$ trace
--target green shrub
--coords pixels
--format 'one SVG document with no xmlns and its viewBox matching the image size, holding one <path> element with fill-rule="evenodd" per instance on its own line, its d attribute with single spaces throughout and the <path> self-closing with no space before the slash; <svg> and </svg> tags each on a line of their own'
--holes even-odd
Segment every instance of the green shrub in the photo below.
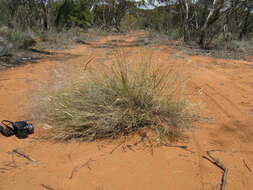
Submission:
<svg viewBox="0 0 253 190">
<path fill-rule="evenodd" d="M 105 64 L 89 66 L 86 70 L 85 81 L 64 90 L 58 91 L 51 95 L 47 104 L 44 104 L 44 110 L 45 114 L 44 121 L 52 126 L 51 133 L 51 138 L 59 140 L 69 140 L 74 139 L 91 141 L 96 139 L 113 138 L 122 135 L 126 135 L 134 132 L 141 128 L 147 128 L 155 131 L 159 138 L 169 138 L 177 134 L 190 125 L 197 117 L 188 101 L 181 97 L 180 92 L 182 84 L 176 68 L 167 68 L 166 64 L 162 65 L 156 65 L 151 62 L 150 59 L 135 63 L 131 63 L 124 59 L 125 54 L 119 54 L 117 60 L 114 64 L 104 65 Z"/>
<path fill-rule="evenodd" d="M 26 49 L 30 47 L 35 45 L 36 43 L 36 42 L 31 36 L 24 32 L 16 30 L 14 30 L 4 26 L 0 28 L 0 36 L 4 37 L 9 43 L 13 44 L 13 48 L 20 49 Z"/>
<path fill-rule="evenodd" d="M 182 36 L 182 35 L 179 29 L 172 29 L 174 30 L 170 30 L 168 33 L 168 36 L 173 40 L 177 40 L 181 38 Z"/>
<path fill-rule="evenodd" d="M 8 41 L 9 41 L 14 44 L 15 47 L 21 49 L 26 49 L 36 44 L 35 40 L 30 36 L 24 33 L 19 31 L 13 30 L 14 31 L 10 31 L 10 32 L 7 36 Z"/>
<path fill-rule="evenodd" d="M 77 0 L 75 1 L 64 1 L 64 3 L 62 5 L 61 3 L 57 6 L 59 6 L 59 11 L 56 22 L 58 26 L 58 28 L 61 27 L 65 28 L 78 27 L 86 28 L 90 26 L 93 22 L 93 16 L 90 10 L 89 11 L 89 6 L 90 2 L 86 0 Z"/>
<path fill-rule="evenodd" d="M 120 26 L 121 24 L 121 30 L 124 31 L 128 31 L 140 29 L 141 24 L 140 23 L 138 19 L 133 15 L 129 14 L 128 14 L 124 16 L 122 20 Z"/>
</svg>

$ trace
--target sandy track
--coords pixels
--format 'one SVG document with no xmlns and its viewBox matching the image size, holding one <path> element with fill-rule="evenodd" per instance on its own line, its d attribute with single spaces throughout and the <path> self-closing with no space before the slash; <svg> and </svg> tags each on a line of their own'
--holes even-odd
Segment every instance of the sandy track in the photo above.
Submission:
<svg viewBox="0 0 253 190">
<path fill-rule="evenodd" d="M 187 145 L 195 154 L 181 149 L 164 147 L 151 149 L 146 146 L 135 147 L 135 151 L 125 150 L 122 146 L 110 155 L 110 151 L 120 142 L 72 143 L 68 144 L 52 143 L 36 140 L 36 135 L 31 138 L 22 141 L 17 139 L 0 137 L 0 190 L 19 189 L 25 190 L 50 188 L 55 190 L 112 189 L 139 189 L 208 190 L 219 189 L 220 178 L 222 174 L 221 170 L 202 158 L 206 151 L 212 149 L 223 150 L 214 153 L 224 164 L 229 169 L 227 189 L 236 189 L 251 190 L 253 186 L 253 130 L 252 126 L 253 106 L 253 63 L 241 61 L 216 59 L 202 56 L 189 56 L 165 46 L 151 46 L 154 60 L 166 64 L 184 64 L 183 74 L 187 79 L 188 87 L 187 94 L 193 101 L 201 104 L 202 115 L 212 119 L 195 124 L 195 128 L 189 130 L 186 134 L 188 138 L 178 144 Z M 0 72 L 0 119 L 20 120 L 24 118 L 30 105 L 36 103 L 30 99 L 31 92 L 37 92 L 41 90 L 40 86 L 50 85 L 56 81 L 61 84 L 58 74 L 72 78 L 73 69 L 85 62 L 89 57 L 93 57 L 95 62 L 110 62 L 112 58 L 112 49 L 106 46 L 107 42 L 117 43 L 126 52 L 129 59 L 138 60 L 143 51 L 143 47 L 129 46 L 140 34 L 133 34 L 125 36 L 114 36 L 104 37 L 90 46 L 80 46 L 64 52 L 74 56 L 66 60 L 60 55 L 56 60 L 45 60 L 40 63 L 7 70 Z M 37 162 L 31 162 L 10 153 L 14 148 L 31 156 Z M 129 141 L 133 142 L 140 137 L 136 136 Z M 41 128 L 37 134 L 44 132 Z M 88 166 L 85 162 L 91 159 Z M 247 166 L 252 170 L 251 173 Z"/>
</svg>

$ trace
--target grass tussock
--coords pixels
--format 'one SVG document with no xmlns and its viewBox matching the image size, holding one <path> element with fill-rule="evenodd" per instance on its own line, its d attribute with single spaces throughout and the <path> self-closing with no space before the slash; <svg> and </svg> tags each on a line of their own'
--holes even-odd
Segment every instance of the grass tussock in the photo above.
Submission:
<svg viewBox="0 0 253 190">
<path fill-rule="evenodd" d="M 181 96 L 182 85 L 182 81 L 178 73 L 178 69 L 170 66 L 154 64 L 151 57 L 134 62 L 131 62 L 125 59 L 125 55 L 118 52 L 114 64 L 96 64 L 88 66 L 85 71 L 85 80 L 80 83 L 62 91 L 58 91 L 49 98 L 49 102 L 46 106 L 47 113 L 45 119 L 48 124 L 52 126 L 51 132 L 51 137 L 58 140 L 70 140 L 74 139 L 88 141 L 107 138 L 113 138 L 122 135 L 126 135 L 134 132 L 141 128 L 147 128 L 156 132 L 159 138 L 169 138 L 178 134 L 185 128 L 189 127 L 194 120 L 198 117 L 193 111 L 192 105 Z"/>
</svg>

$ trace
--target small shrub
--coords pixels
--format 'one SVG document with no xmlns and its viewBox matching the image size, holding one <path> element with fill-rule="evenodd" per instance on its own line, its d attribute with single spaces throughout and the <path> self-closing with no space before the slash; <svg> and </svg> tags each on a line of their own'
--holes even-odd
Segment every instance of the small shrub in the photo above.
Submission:
<svg viewBox="0 0 253 190">
<path fill-rule="evenodd" d="M 140 23 L 138 19 L 139 18 L 137 18 L 134 16 L 130 14 L 128 14 L 124 16 L 122 20 L 120 26 L 121 24 L 121 30 L 124 31 L 131 31 L 135 30 L 140 29 L 141 24 Z"/>
<path fill-rule="evenodd" d="M 119 54 L 117 60 L 114 64 L 104 65 L 104 64 L 87 67 L 84 81 L 69 88 L 56 92 L 50 96 L 48 103 L 44 107 L 45 114 L 44 121 L 51 125 L 52 138 L 59 140 L 69 140 L 74 139 L 91 141 L 96 139 L 113 138 L 122 135 L 126 135 L 134 132 L 141 128 L 146 128 L 154 130 L 160 138 L 168 138 L 180 132 L 185 128 L 190 126 L 197 116 L 192 110 L 192 105 L 180 96 L 182 84 L 176 68 L 169 68 L 165 65 L 156 65 L 151 62 L 146 60 L 136 63 L 131 63 L 124 59 L 125 55 Z"/>
<path fill-rule="evenodd" d="M 181 38 L 182 36 L 182 35 L 179 29 L 173 29 L 168 32 L 168 36 L 173 40 L 177 40 Z"/>
<path fill-rule="evenodd" d="M 42 49 L 63 49 L 67 48 L 72 45 L 73 45 L 79 40 L 86 40 L 87 38 L 87 36 L 84 30 L 84 29 L 77 27 L 72 27 L 74 28 L 64 29 L 60 31 L 60 32 L 56 30 L 52 29 L 46 32 L 44 32 L 37 34 L 37 39 L 36 39 L 38 42 L 36 47 Z"/>
<path fill-rule="evenodd" d="M 13 48 L 20 49 L 26 49 L 30 47 L 35 45 L 36 43 L 36 41 L 29 35 L 27 33 L 16 30 L 11 29 L 7 27 L 1 27 L 0 31 L 0 35 L 4 37 L 8 42 L 13 44 Z"/>
<path fill-rule="evenodd" d="M 0 35 L 2 36 L 8 34 L 9 30 L 10 29 L 6 26 L 1 26 L 0 29 Z"/>
</svg>

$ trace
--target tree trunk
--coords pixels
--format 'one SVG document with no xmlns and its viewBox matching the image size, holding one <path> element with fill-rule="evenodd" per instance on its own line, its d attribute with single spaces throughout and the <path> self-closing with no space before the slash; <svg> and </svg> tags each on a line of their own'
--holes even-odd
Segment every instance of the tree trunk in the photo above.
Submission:
<svg viewBox="0 0 253 190">
<path fill-rule="evenodd" d="M 200 47 L 206 49 L 208 45 L 207 40 L 207 31 L 211 25 L 217 21 L 219 19 L 220 15 L 220 11 L 223 6 L 224 2 L 224 0 L 214 0 L 213 3 L 212 8 L 211 8 L 203 26 L 202 27 L 200 31 L 200 36 L 199 43 Z M 217 5 L 219 1 L 220 5 L 218 7 Z"/>
<path fill-rule="evenodd" d="M 239 37 L 240 40 L 242 40 L 242 39 L 245 35 L 247 32 L 248 27 L 249 23 L 249 18 L 251 11 L 251 10 L 249 7 L 247 13 L 245 20 L 241 31 Z"/>
</svg>

